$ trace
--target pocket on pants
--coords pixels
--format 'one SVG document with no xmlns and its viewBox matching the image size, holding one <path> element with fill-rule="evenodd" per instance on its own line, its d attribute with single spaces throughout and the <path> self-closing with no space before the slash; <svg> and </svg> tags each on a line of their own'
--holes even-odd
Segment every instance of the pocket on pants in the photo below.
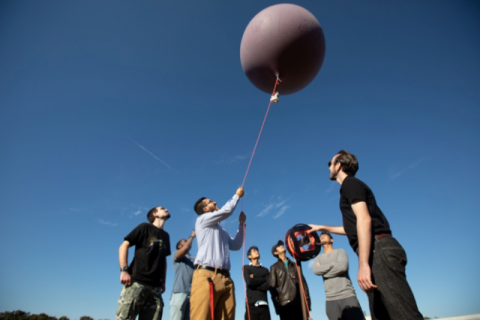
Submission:
<svg viewBox="0 0 480 320">
<path fill-rule="evenodd" d="M 392 248 L 386 251 L 386 257 L 391 267 L 395 270 L 399 271 L 404 272 L 407 264 L 407 259 L 405 251 L 401 247 L 399 248 Z"/>
<path fill-rule="evenodd" d="M 138 286 L 137 282 L 132 284 L 133 285 L 127 286 L 123 286 L 120 297 L 118 301 L 119 304 L 131 304 L 136 297 L 140 295 L 142 288 Z"/>
</svg>

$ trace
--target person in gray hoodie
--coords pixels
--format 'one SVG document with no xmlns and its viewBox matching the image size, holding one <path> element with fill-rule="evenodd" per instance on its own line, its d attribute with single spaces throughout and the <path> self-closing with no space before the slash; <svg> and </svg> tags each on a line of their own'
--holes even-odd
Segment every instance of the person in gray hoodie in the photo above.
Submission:
<svg viewBox="0 0 480 320">
<path fill-rule="evenodd" d="M 322 254 L 318 255 L 315 259 L 312 267 L 314 274 L 323 276 L 326 299 L 326 312 L 329 319 L 334 320 L 341 319 L 364 320 L 365 318 L 357 298 L 348 273 L 348 257 L 346 253 L 343 249 L 333 249 L 333 238 L 330 233 L 323 231 L 320 236 L 321 244 L 324 250 Z"/>
</svg>

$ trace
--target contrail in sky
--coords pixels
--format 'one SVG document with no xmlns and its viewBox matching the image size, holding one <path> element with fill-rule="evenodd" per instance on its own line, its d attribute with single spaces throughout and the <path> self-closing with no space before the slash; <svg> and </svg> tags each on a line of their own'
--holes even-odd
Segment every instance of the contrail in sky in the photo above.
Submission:
<svg viewBox="0 0 480 320">
<path fill-rule="evenodd" d="M 146 152 L 165 166 L 176 172 L 177 171 L 170 166 L 155 155 L 151 152 L 141 145 L 139 144 L 131 138 L 129 136 L 129 138 L 133 143 Z"/>
</svg>

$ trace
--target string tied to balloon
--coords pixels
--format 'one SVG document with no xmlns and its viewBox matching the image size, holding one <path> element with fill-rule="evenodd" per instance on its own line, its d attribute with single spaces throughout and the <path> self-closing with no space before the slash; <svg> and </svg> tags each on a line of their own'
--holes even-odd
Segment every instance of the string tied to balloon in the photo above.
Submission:
<svg viewBox="0 0 480 320">
<path fill-rule="evenodd" d="M 243 187 L 250 168 L 252 161 L 254 155 L 260 138 L 262 132 L 269 112 L 270 107 L 273 102 L 271 98 L 264 117 L 264 119 L 261 126 L 256 142 L 248 164 L 246 172 L 241 186 Z M 279 95 L 276 91 L 277 86 L 278 86 L 281 81 L 278 77 L 277 77 L 273 90 L 272 94 L 272 98 L 275 94 Z"/>
<path fill-rule="evenodd" d="M 248 166 L 242 183 L 242 187 L 243 187 L 247 176 L 249 171 L 250 166 L 258 144 L 270 107 L 272 102 L 277 103 L 278 101 L 278 92 L 275 91 L 281 80 L 277 77 L 275 84 L 273 89 L 272 96 L 268 105 L 267 110 L 262 123 L 261 128 L 256 141 L 252 154 L 250 158 Z M 244 265 L 245 247 L 245 224 L 243 224 L 243 240 L 242 269 L 242 273 L 244 276 L 244 269 L 245 263 Z M 246 291 L 245 280 L 241 283 L 243 283 L 244 292 L 246 301 L 246 305 L 248 318 L 250 320 L 250 312 L 248 302 L 247 292 Z M 243 198 L 242 196 L 241 204 L 241 208 L 243 213 Z M 271 99 L 276 95 L 276 102 Z"/>
</svg>

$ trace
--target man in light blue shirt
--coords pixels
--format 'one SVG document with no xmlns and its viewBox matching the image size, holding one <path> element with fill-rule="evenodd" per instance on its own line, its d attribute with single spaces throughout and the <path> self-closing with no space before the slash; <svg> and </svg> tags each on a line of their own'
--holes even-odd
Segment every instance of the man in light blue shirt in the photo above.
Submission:
<svg viewBox="0 0 480 320">
<path fill-rule="evenodd" d="M 235 237 L 231 237 L 225 229 L 220 226 L 220 222 L 231 216 L 239 200 L 244 194 L 243 188 L 239 188 L 234 196 L 220 209 L 214 201 L 202 197 L 194 204 L 194 209 L 198 216 L 195 226 L 198 248 L 198 252 L 195 261 L 196 269 L 193 276 L 190 303 L 190 313 L 193 319 L 207 320 L 212 318 L 211 311 L 212 307 L 215 319 L 233 320 L 235 316 L 235 306 L 234 285 L 229 272 L 230 266 L 229 250 L 240 250 L 243 242 L 245 215 L 242 211 L 239 216 L 239 228 Z"/>
<path fill-rule="evenodd" d="M 189 254 L 195 234 L 194 230 L 188 239 L 181 239 L 176 246 L 176 250 L 171 257 L 172 257 L 173 266 L 175 273 L 171 299 L 170 300 L 170 320 L 186 320 L 190 319 L 189 316 L 190 306 L 189 302 L 191 289 L 191 285 L 193 274 L 195 257 Z"/>
</svg>

